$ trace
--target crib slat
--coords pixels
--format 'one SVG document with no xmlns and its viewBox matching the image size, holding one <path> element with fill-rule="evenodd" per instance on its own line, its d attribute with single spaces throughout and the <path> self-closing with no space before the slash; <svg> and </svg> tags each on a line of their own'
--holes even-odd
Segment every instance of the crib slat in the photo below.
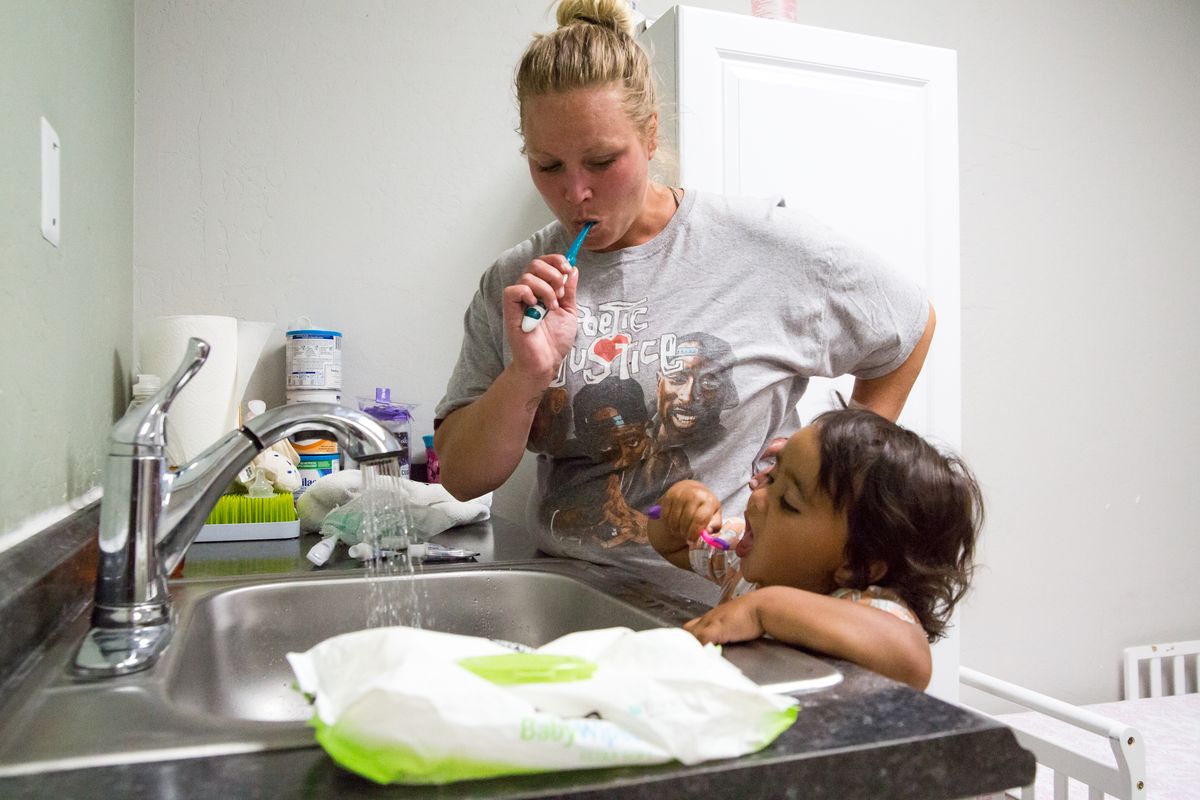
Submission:
<svg viewBox="0 0 1200 800">
<path fill-rule="evenodd" d="M 1035 800 L 1035 788 L 1033 784 L 1021 788 L 1021 800 Z"/>
<path fill-rule="evenodd" d="M 1181 695 L 1185 693 L 1185 657 L 1182 655 L 1178 655 L 1171 659 L 1173 668 L 1172 681 L 1172 695 Z"/>
<path fill-rule="evenodd" d="M 1149 666 L 1150 688 L 1150 696 L 1156 698 L 1162 696 L 1162 671 L 1163 667 L 1161 658 L 1153 658 L 1148 661 Z"/>
<path fill-rule="evenodd" d="M 1068 774 L 1055 769 L 1053 784 L 1053 800 L 1068 800 Z"/>
<path fill-rule="evenodd" d="M 1124 690 L 1123 699 L 1133 699 L 1141 696 L 1140 687 L 1140 662 L 1128 654 L 1126 654 L 1123 673 L 1124 685 Z"/>
<path fill-rule="evenodd" d="M 1088 786 L 1088 800 L 1103 800 L 1104 796 L 1104 792 L 1100 789 L 1093 786 Z"/>
</svg>

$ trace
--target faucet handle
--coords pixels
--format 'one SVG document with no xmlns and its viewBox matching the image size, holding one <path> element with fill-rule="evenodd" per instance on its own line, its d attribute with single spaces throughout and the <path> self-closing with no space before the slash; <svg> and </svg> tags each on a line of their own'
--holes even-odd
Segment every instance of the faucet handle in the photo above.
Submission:
<svg viewBox="0 0 1200 800">
<path fill-rule="evenodd" d="M 196 337 L 190 337 L 182 363 L 171 378 L 164 382 L 161 388 L 143 404 L 126 413 L 114 426 L 110 438 L 114 444 L 166 447 L 166 417 L 168 409 L 181 390 L 201 368 L 210 354 L 211 346 L 205 341 Z"/>
<path fill-rule="evenodd" d="M 205 341 L 197 337 L 191 337 L 188 341 L 187 349 L 183 360 L 174 375 L 165 382 L 159 393 L 155 395 L 155 400 L 162 396 L 162 409 L 164 413 L 181 390 L 201 368 L 210 354 L 211 346 Z"/>
</svg>

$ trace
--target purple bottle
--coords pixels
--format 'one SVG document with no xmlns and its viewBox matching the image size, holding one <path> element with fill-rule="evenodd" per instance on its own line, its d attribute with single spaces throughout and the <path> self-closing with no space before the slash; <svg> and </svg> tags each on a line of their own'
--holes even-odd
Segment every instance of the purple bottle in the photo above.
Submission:
<svg viewBox="0 0 1200 800">
<path fill-rule="evenodd" d="M 390 387 L 376 387 L 374 399 L 358 397 L 359 409 L 378 421 L 383 427 L 396 436 L 400 443 L 400 475 L 405 478 L 410 477 L 410 450 L 411 412 L 415 405 L 395 402 L 391 400 Z"/>
</svg>

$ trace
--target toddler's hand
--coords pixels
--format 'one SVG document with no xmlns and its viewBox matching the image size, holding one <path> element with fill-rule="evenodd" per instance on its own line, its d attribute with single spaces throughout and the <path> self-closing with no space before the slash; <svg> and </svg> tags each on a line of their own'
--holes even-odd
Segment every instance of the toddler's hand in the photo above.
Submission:
<svg viewBox="0 0 1200 800">
<path fill-rule="evenodd" d="M 702 643 L 713 643 L 717 644 L 752 640 L 765 635 L 758 611 L 758 604 L 755 591 L 722 603 L 704 615 L 685 624 L 684 629 L 690 632 Z"/>
<path fill-rule="evenodd" d="M 721 506 L 715 494 L 703 484 L 692 480 L 685 480 L 674 484 L 663 496 L 660 501 L 661 510 L 660 519 L 670 536 L 683 543 L 690 545 L 696 542 L 702 529 L 706 529 L 714 533 L 720 530 L 722 523 L 722 515 Z"/>
</svg>

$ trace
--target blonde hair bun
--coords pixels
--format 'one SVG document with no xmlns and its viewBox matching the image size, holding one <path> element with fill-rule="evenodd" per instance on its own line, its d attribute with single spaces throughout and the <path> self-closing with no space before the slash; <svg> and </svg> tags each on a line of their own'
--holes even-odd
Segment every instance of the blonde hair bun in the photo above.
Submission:
<svg viewBox="0 0 1200 800">
<path fill-rule="evenodd" d="M 521 127 L 517 130 L 524 136 L 525 100 L 530 97 L 585 88 L 619 85 L 622 93 L 621 103 L 628 118 L 638 130 L 648 137 L 655 128 L 657 111 L 657 95 L 648 55 L 627 28 L 633 18 L 626 0 L 561 0 L 557 10 L 558 28 L 548 33 L 536 34 L 520 60 L 513 80 L 521 116 Z"/>
<path fill-rule="evenodd" d="M 559 27 L 582 23 L 594 24 L 611 30 L 617 33 L 630 33 L 632 26 L 632 16 L 626 0 L 562 0 L 557 8 L 556 19 Z"/>
</svg>

